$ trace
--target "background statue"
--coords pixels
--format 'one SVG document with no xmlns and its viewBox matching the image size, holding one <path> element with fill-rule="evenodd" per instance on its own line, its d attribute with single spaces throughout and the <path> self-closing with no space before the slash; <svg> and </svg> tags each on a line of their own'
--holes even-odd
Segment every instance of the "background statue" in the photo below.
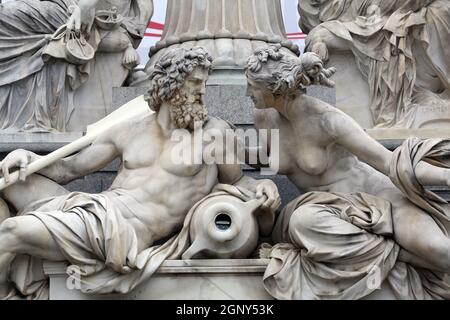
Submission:
<svg viewBox="0 0 450 320">
<path fill-rule="evenodd" d="M 134 49 L 139 45 L 153 12 L 153 0 L 64 0 L 36 1 L 19 0 L 0 5 L 0 118 L 0 129 L 14 131 L 83 131 L 87 125 L 104 117 L 111 111 L 112 87 L 122 86 L 130 70 L 138 64 L 138 56 Z M 67 54 L 64 32 L 67 22 L 72 31 L 72 45 L 85 45 L 76 52 L 81 60 Z M 111 20 L 102 23 L 100 15 Z M 115 8 L 114 18 L 108 11 Z M 95 57 L 90 55 L 91 50 L 95 50 Z"/>
<path fill-rule="evenodd" d="M 277 222 L 280 233 L 275 239 L 294 244 L 296 248 L 288 247 L 290 253 L 298 254 L 307 260 L 303 270 L 289 265 L 300 261 L 286 253 L 286 246 L 272 254 L 278 270 L 268 269 L 269 276 L 266 285 L 275 296 L 285 298 L 294 296 L 298 298 L 363 298 L 370 290 L 365 281 L 371 266 L 379 268 L 382 279 L 386 278 L 396 261 L 404 262 L 418 269 L 433 270 L 419 277 L 423 283 L 409 284 L 414 288 L 428 287 L 424 297 L 450 297 L 450 286 L 442 275 L 450 273 L 450 204 L 426 190 L 424 186 L 450 186 L 450 174 L 447 160 L 450 144 L 448 140 L 408 140 L 403 147 L 391 152 L 373 139 L 348 115 L 326 103 L 305 94 L 305 87 L 312 84 L 333 85 L 328 78 L 334 73 L 333 69 L 324 69 L 320 59 L 315 53 L 306 53 L 300 59 L 283 53 L 277 45 L 254 52 L 247 65 L 248 92 L 255 104 L 255 124 L 258 129 L 280 129 L 279 154 L 273 153 L 268 145 L 272 165 L 293 182 L 302 193 L 312 192 L 292 202 Z M 289 284 L 294 276 L 313 279 L 307 281 L 309 288 L 292 293 Z M 422 290 L 408 290 L 401 298 L 423 298 L 414 294 Z M 342 285 L 331 285 L 329 276 Z M 298 281 L 295 288 L 305 283 Z"/>
<path fill-rule="evenodd" d="M 180 48 L 167 52 L 156 65 L 147 97 L 148 104 L 155 113 L 144 118 L 121 124 L 100 135 L 93 144 L 72 156 L 58 161 L 22 182 L 4 190 L 1 195 L 18 210 L 18 216 L 6 219 L 0 226 L 0 298 L 15 296 L 14 289 L 18 289 L 22 295 L 38 298 L 45 297 L 45 278 L 22 274 L 34 270 L 29 263 L 36 263 L 36 258 L 54 261 L 67 261 L 82 272 L 83 277 L 87 278 L 83 292 L 96 293 L 127 293 L 152 274 L 167 257 L 174 257 L 189 242 L 189 229 L 182 228 L 186 217 L 195 204 L 210 194 L 219 182 L 231 185 L 233 195 L 246 200 L 251 198 L 260 200 L 260 227 L 263 234 L 270 234 L 274 219 L 274 212 L 281 202 L 275 184 L 269 180 L 255 180 L 242 174 L 239 160 L 227 143 L 216 145 L 216 152 L 234 160 L 231 164 L 205 163 L 203 153 L 207 152 L 208 144 L 199 144 L 194 150 L 193 158 L 179 158 L 178 148 L 192 148 L 172 137 L 184 137 L 191 141 L 210 129 L 225 133 L 229 126 L 225 121 L 208 117 L 203 97 L 212 59 L 202 47 L 189 50 Z M 100 194 L 70 193 L 60 185 L 103 168 L 116 158 L 123 162 L 110 189 Z M 8 155 L 1 163 L 3 175 L 8 178 L 9 170 L 18 167 L 23 169 L 41 156 L 25 150 L 17 150 Z M 157 242 L 182 229 L 186 231 L 165 245 L 150 247 Z M 24 254 L 35 258 L 30 261 Z M 244 195 L 242 189 L 251 192 Z"/>
<path fill-rule="evenodd" d="M 318 1 L 306 0 L 299 3 L 302 30 L 309 33 L 306 42 L 306 51 L 316 52 L 326 62 L 333 54 L 345 51 L 351 51 L 361 75 L 368 84 L 369 107 L 373 124 L 377 128 L 419 128 L 428 125 L 435 126 L 441 122 L 447 127 L 450 107 L 450 76 L 449 49 L 441 44 L 450 41 L 450 28 L 447 22 L 450 18 L 450 2 L 443 0 L 415 0 L 399 1 L 377 0 L 332 0 Z M 360 99 L 358 109 L 363 108 L 364 99 Z M 354 116 L 362 111 L 357 110 L 350 112 Z M 343 81 L 351 82 L 348 75 Z M 349 91 L 342 95 L 352 95 Z"/>
</svg>

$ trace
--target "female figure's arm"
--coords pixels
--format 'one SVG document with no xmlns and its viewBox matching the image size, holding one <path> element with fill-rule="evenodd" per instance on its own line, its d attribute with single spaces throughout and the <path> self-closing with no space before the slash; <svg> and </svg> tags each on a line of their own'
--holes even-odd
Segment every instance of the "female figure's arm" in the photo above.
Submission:
<svg viewBox="0 0 450 320">
<path fill-rule="evenodd" d="M 326 116 L 336 138 L 336 142 L 344 147 L 361 160 L 382 173 L 388 176 L 393 155 L 393 153 L 387 149 L 374 139 L 367 134 L 351 117 L 338 110 L 334 110 L 324 115 Z M 423 186 L 448 186 L 450 181 L 450 170 L 432 165 L 421 160 L 415 168 L 415 173 L 418 180 Z"/>
</svg>

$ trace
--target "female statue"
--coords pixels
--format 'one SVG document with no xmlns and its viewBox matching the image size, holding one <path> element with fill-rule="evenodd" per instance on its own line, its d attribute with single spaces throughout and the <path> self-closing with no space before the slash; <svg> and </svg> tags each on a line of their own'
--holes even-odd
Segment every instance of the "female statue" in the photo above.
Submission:
<svg viewBox="0 0 450 320">
<path fill-rule="evenodd" d="M 419 106 L 431 106 L 433 102 L 448 105 L 448 95 L 450 88 L 450 66 L 447 58 L 450 51 L 441 43 L 447 43 L 450 38 L 450 29 L 447 22 L 450 17 L 450 2 L 443 0 L 407 0 L 401 1 L 379 0 L 327 0 L 321 1 L 305 0 L 299 2 L 300 22 L 302 30 L 308 33 L 306 50 L 317 53 L 326 63 L 328 52 L 351 51 L 355 58 L 356 64 L 362 75 L 369 85 L 370 107 L 374 124 L 379 128 L 399 127 L 410 128 L 413 124 Z"/>
<path fill-rule="evenodd" d="M 393 153 L 371 138 L 352 118 L 330 105 L 305 94 L 305 87 L 312 84 L 334 85 L 329 79 L 334 73 L 334 69 L 324 69 L 321 59 L 314 53 L 304 54 L 301 59 L 283 53 L 278 45 L 257 50 L 247 64 L 248 94 L 255 103 L 255 124 L 258 129 L 280 129 L 279 154 L 271 154 L 268 146 L 271 165 L 285 175 L 303 192 L 314 192 L 290 205 L 291 211 L 281 224 L 286 223 L 291 227 L 282 229 L 297 246 L 310 249 L 324 259 L 326 255 L 321 249 L 328 248 L 327 254 L 336 254 L 337 249 L 357 255 L 363 250 L 386 250 L 374 244 L 381 239 L 378 235 L 390 237 L 392 233 L 398 248 L 386 256 L 416 267 L 446 273 L 450 272 L 450 209 L 445 201 L 426 191 L 422 186 L 448 186 L 450 182 L 450 170 L 443 168 L 441 155 L 450 147 L 449 141 L 426 141 L 408 140 L 402 148 Z M 365 232 L 361 234 L 355 227 L 355 221 L 369 220 L 370 216 L 384 217 L 368 227 L 369 231 L 376 231 L 377 238 L 362 247 L 355 244 L 359 241 L 364 242 L 370 235 Z M 331 216 L 318 214 L 314 205 L 334 204 Z M 312 211 L 310 206 L 302 211 L 301 205 L 309 204 L 308 197 L 314 203 Z M 336 219 L 335 210 L 340 209 L 340 217 Z M 312 249 L 315 239 L 320 245 Z M 363 260 L 368 258 L 368 252 L 364 251 Z M 384 227 L 392 223 L 393 230 Z M 431 159 L 441 167 L 430 164 Z M 354 208 L 357 215 L 350 214 Z M 358 263 L 353 261 L 351 269 Z M 346 212 L 345 220 L 341 212 Z M 321 200 L 314 199 L 317 194 Z"/>
</svg>

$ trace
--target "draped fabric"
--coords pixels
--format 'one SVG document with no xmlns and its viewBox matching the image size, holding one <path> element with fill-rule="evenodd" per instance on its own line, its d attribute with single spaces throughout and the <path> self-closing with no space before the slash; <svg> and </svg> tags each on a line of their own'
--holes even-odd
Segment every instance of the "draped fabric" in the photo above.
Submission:
<svg viewBox="0 0 450 320">
<path fill-rule="evenodd" d="M 371 270 L 377 268 L 380 272 L 380 277 L 384 280 L 396 262 L 399 250 L 394 241 L 383 237 L 391 235 L 393 230 L 390 203 L 369 195 L 359 194 L 354 196 L 317 192 L 313 192 L 296 199 L 287 206 L 280 217 L 275 230 L 279 244 L 272 249 L 270 262 L 264 277 L 264 285 L 268 292 L 277 299 L 288 300 L 335 299 L 360 299 L 373 292 L 376 288 L 369 288 L 368 284 Z"/>
<path fill-rule="evenodd" d="M 347 195 L 335 193 L 311 192 L 296 199 L 287 206 L 279 218 L 273 234 L 274 241 L 279 243 L 272 248 L 270 255 L 271 260 L 264 277 L 264 284 L 268 292 L 277 299 L 362 299 L 370 295 L 383 283 L 394 298 L 401 299 L 450 299 L 450 281 L 446 274 L 416 268 L 397 260 L 400 247 L 393 239 L 393 231 L 391 207 L 390 203 L 382 199 L 366 194 Z M 394 154 L 391 165 L 390 178 L 409 200 L 427 212 L 436 222 L 448 237 L 450 222 L 450 206 L 445 200 L 422 187 L 415 176 L 414 167 L 422 160 L 443 167 L 449 167 L 450 140 L 429 140 L 409 139 Z"/>
<path fill-rule="evenodd" d="M 408 0 L 404 1 L 372 0 L 329 0 L 317 5 L 314 1 L 301 1 L 299 7 L 303 29 L 310 30 L 318 26 L 325 28 L 339 38 L 347 40 L 356 59 L 357 66 L 368 82 L 370 91 L 371 104 L 370 108 L 377 127 L 412 127 L 415 112 L 414 97 L 415 91 L 421 92 L 422 88 L 415 87 L 417 76 L 417 61 L 414 50 L 415 46 L 423 50 L 427 66 L 421 69 L 427 69 L 428 63 L 441 81 L 443 88 L 450 88 L 450 64 L 447 58 L 450 54 L 450 48 L 441 44 L 450 41 L 450 2 L 443 0 Z M 313 39 L 307 39 L 307 51 L 309 49 Z M 377 6 L 378 11 L 374 9 L 370 6 Z"/>
<path fill-rule="evenodd" d="M 33 1 L 15 1 L 3 4 L 0 10 L 0 45 L 2 49 L 0 52 L 0 86 L 18 81 L 27 77 L 30 75 L 39 71 L 43 68 L 44 64 L 41 56 L 46 45 L 50 40 L 52 34 L 62 25 L 68 20 L 67 7 L 75 2 L 71 0 L 41 1 Z M 15 72 L 17 70 L 22 72 Z"/>
<path fill-rule="evenodd" d="M 445 235 L 449 238 L 450 232 L 450 206 L 447 201 L 434 193 L 424 188 L 419 182 L 415 176 L 414 171 L 417 164 L 423 160 L 437 166 L 445 168 L 450 168 L 450 140 L 435 139 L 423 140 L 416 138 L 412 138 L 405 141 L 401 147 L 394 151 L 394 154 L 390 169 L 390 177 L 392 181 L 403 193 L 409 200 L 429 214 L 435 221 Z"/>
<path fill-rule="evenodd" d="M 48 131 L 52 128 L 64 131 L 66 123 L 73 109 L 73 94 L 65 84 L 66 70 L 66 64 L 61 62 L 46 66 L 42 58 L 43 53 L 50 40 L 53 33 L 68 20 L 67 10 L 69 5 L 75 2 L 71 0 L 41 1 L 34 0 L 30 1 L 15 1 L 4 4 L 0 7 L 0 62 L 0 129 L 30 129 L 41 128 Z M 67 105 L 67 110 L 57 110 L 59 105 Z"/>
<path fill-rule="evenodd" d="M 211 194 L 196 204 L 187 214 L 181 231 L 162 245 L 157 245 L 139 252 L 136 232 L 124 217 L 125 213 L 138 214 L 148 214 L 146 207 L 141 205 L 129 194 L 123 190 L 108 191 L 101 194 L 72 193 L 64 196 L 38 201 L 24 210 L 25 214 L 34 216 L 45 225 L 61 252 L 69 263 L 68 273 L 72 274 L 79 270 L 81 291 L 90 294 L 128 293 L 152 276 L 164 261 L 179 259 L 190 246 L 190 223 L 196 208 L 206 200 L 220 195 L 232 195 L 244 201 L 252 200 L 254 194 L 245 189 L 228 185 L 217 185 Z M 11 293 L 9 298 L 48 299 L 48 282 L 42 271 L 42 260 L 22 255 L 16 258 L 11 268 L 10 278 L 15 284 L 18 291 Z"/>
<path fill-rule="evenodd" d="M 67 125 L 76 108 L 85 107 L 89 102 L 89 98 L 105 109 L 111 104 L 112 87 L 122 85 L 128 73 L 122 65 L 122 54 L 100 54 L 93 60 L 82 66 L 73 65 L 62 59 L 53 59 L 47 52 L 53 34 L 69 19 L 68 10 L 69 6 L 78 2 L 78 0 L 17 0 L 0 5 L 0 130 L 51 131 L 67 131 Z M 120 11 L 125 17 L 123 27 L 136 48 L 142 38 L 152 13 L 152 2 L 140 0 L 121 1 Z M 84 88 L 80 96 L 75 92 L 88 82 L 89 88 Z M 95 39 L 93 44 L 95 48 L 100 39 Z M 105 37 L 109 33 L 103 32 L 99 37 Z M 84 127 L 90 123 L 86 123 L 79 126 Z"/>
</svg>

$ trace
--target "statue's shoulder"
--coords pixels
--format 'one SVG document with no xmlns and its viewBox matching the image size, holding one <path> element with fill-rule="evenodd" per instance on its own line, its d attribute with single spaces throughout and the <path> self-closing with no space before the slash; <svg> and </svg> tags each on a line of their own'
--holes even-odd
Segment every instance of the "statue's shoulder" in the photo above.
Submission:
<svg viewBox="0 0 450 320">
<path fill-rule="evenodd" d="M 151 113 L 142 117 L 142 116 L 130 119 L 126 121 L 124 121 L 118 124 L 115 128 L 115 130 L 122 129 L 130 130 L 134 131 L 137 130 L 141 130 L 155 123 L 156 117 L 155 113 Z"/>
<path fill-rule="evenodd" d="M 312 115 L 317 115 L 321 116 L 337 114 L 341 114 L 342 112 L 338 109 L 332 105 L 318 98 L 311 96 L 305 94 L 305 95 L 302 96 L 302 103 L 306 107 L 299 110 L 297 111 L 302 112 L 301 110 L 305 110 Z"/>
<path fill-rule="evenodd" d="M 143 117 L 136 118 L 129 121 L 127 121 L 126 125 L 127 129 L 135 131 L 137 130 L 138 131 L 146 129 L 150 126 L 154 125 L 156 122 L 156 115 L 157 114 L 153 113 L 147 115 Z"/>
<path fill-rule="evenodd" d="M 107 134 L 116 144 L 120 145 L 124 144 L 128 144 L 129 141 L 134 139 L 138 135 L 145 131 L 150 127 L 155 124 L 155 120 L 156 118 L 155 114 L 150 114 L 144 117 L 133 119 L 119 123 L 108 130 Z"/>
</svg>

